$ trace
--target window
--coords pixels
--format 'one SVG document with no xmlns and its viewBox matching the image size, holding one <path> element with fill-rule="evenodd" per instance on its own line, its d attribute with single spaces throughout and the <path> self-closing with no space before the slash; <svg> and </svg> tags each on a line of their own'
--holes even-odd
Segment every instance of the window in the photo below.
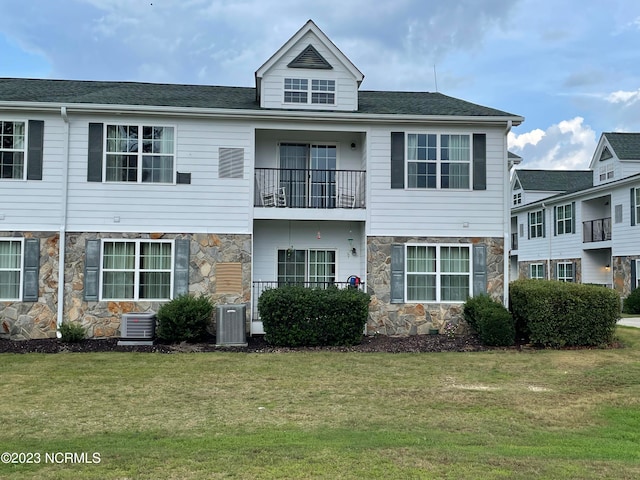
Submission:
<svg viewBox="0 0 640 480">
<path fill-rule="evenodd" d="M 556 207 L 556 231 L 558 235 L 573 233 L 573 204 L 569 204 L 565 205 Z"/>
<path fill-rule="evenodd" d="M 335 283 L 336 269 L 336 252 L 332 250 L 300 250 L 289 249 L 278 251 L 278 284 L 306 284 L 307 282 L 313 286 L 327 286 Z"/>
<path fill-rule="evenodd" d="M 522 203 L 522 193 L 520 192 L 513 195 L 513 205 L 518 205 Z"/>
<path fill-rule="evenodd" d="M 557 280 L 564 282 L 574 282 L 574 267 L 572 262 L 559 262 L 557 265 Z"/>
<path fill-rule="evenodd" d="M 106 132 L 106 156 L 105 177 L 107 182 L 167 183 L 172 183 L 174 179 L 174 159 L 175 155 L 174 128 L 170 127 L 138 125 L 107 125 Z"/>
<path fill-rule="evenodd" d="M 540 238 L 545 236 L 544 227 L 544 210 L 537 210 L 539 211 L 529 212 L 528 216 L 529 224 L 529 238 Z"/>
<path fill-rule="evenodd" d="M 602 181 L 614 178 L 614 166 L 611 162 L 599 168 L 599 180 Z"/>
<path fill-rule="evenodd" d="M 172 285 L 173 257 L 172 252 L 174 244 L 170 241 L 137 241 L 104 240 L 102 246 L 102 299 L 115 300 L 167 300 L 171 298 Z"/>
<path fill-rule="evenodd" d="M 450 189 L 470 189 L 471 152 L 470 136 L 466 135 L 407 134 L 407 171 L 409 188 Z"/>
<path fill-rule="evenodd" d="M 23 257 L 23 244 L 22 240 L 0 240 L 0 300 L 19 300 L 21 296 Z"/>
<path fill-rule="evenodd" d="M 406 291 L 405 296 L 408 302 L 465 302 L 470 295 L 471 278 L 470 251 L 470 246 L 418 245 L 406 245 Z"/>
<path fill-rule="evenodd" d="M 327 80 L 311 79 L 311 97 L 309 97 L 309 79 L 288 78 L 284 78 L 284 103 L 295 103 L 308 104 L 310 99 L 311 104 L 326 104 L 331 105 L 335 104 L 335 80 Z"/>
<path fill-rule="evenodd" d="M 530 265 L 530 273 L 529 277 L 532 279 L 543 279 L 545 278 L 544 273 L 544 264 L 542 263 L 535 263 Z"/>
<path fill-rule="evenodd" d="M 632 198 L 631 207 L 632 211 L 631 215 L 632 221 L 632 225 L 636 225 L 636 224 L 640 223 L 640 188 L 632 188 Z"/>
<path fill-rule="evenodd" d="M 0 179 L 16 179 L 21 180 L 25 178 L 25 122 L 0 121 Z"/>
</svg>

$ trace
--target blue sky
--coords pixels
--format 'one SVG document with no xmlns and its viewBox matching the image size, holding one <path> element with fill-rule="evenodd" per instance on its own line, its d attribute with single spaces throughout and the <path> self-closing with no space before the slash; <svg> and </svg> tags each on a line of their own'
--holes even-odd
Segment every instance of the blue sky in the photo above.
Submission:
<svg viewBox="0 0 640 480">
<path fill-rule="evenodd" d="M 24 0 L 0 0 L 0 77 L 16 77 L 135 81 L 244 86 L 253 86 L 255 70 L 310 18 L 317 24 L 366 76 L 361 89 L 378 90 L 436 91 L 459 98 L 524 116 L 526 121 L 510 133 L 510 149 L 524 158 L 521 168 L 586 169 L 601 133 L 615 131 L 640 132 L 640 3 L 636 0 L 322 0 Z"/>
</svg>

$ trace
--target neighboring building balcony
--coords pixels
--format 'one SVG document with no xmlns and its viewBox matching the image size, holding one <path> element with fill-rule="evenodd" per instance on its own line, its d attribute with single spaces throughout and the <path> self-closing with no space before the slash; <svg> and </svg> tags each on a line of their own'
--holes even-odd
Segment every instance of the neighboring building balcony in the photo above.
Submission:
<svg viewBox="0 0 640 480">
<path fill-rule="evenodd" d="M 313 216 L 312 211 L 341 210 L 358 211 L 357 215 L 344 214 L 348 217 L 356 219 L 364 215 L 365 206 L 365 171 L 355 170 L 289 169 L 269 168 L 255 168 L 255 184 L 254 207 L 271 210 L 268 212 L 256 213 L 256 217 L 273 218 L 295 218 L 291 211 L 297 209 L 305 209 L 299 212 L 303 219 Z M 283 212 L 276 212 L 276 210 L 287 210 Z M 318 217 L 323 216 L 320 212 Z"/>
<path fill-rule="evenodd" d="M 610 217 L 583 222 L 583 243 L 600 242 L 611 240 L 611 217 Z"/>
<path fill-rule="evenodd" d="M 517 250 L 518 248 L 518 237 L 517 233 L 511 233 L 511 250 Z"/>
</svg>

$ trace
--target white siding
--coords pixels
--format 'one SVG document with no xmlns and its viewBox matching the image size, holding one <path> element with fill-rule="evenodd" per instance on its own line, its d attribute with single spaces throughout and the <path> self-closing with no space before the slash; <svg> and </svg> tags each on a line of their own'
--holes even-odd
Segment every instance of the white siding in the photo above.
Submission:
<svg viewBox="0 0 640 480">
<path fill-rule="evenodd" d="M 616 188 L 611 194 L 612 213 L 617 205 L 622 205 L 622 223 L 615 223 L 615 218 L 612 218 L 612 239 L 613 241 L 612 254 L 614 256 L 640 255 L 640 219 L 636 219 L 636 225 L 631 226 L 630 190 L 635 185 L 626 185 L 628 186 Z M 635 186 L 640 188 L 640 179 Z"/>
<path fill-rule="evenodd" d="M 504 129 L 474 129 L 459 127 L 448 127 L 419 130 L 414 126 L 400 126 L 392 128 L 374 127 L 370 130 L 368 179 L 370 220 L 367 235 L 469 236 L 504 236 L 505 211 L 504 184 L 508 181 L 504 134 Z M 487 160 L 486 175 L 487 189 L 475 191 L 421 189 L 417 190 L 401 189 L 391 189 L 390 182 L 390 131 L 404 131 L 432 133 L 487 133 Z"/>
<path fill-rule="evenodd" d="M 64 123 L 60 115 L 48 115 L 44 114 L 30 115 L 3 114 L 0 119 L 10 121 L 23 121 L 28 124 L 28 120 L 44 120 L 43 167 L 43 175 L 42 180 L 12 180 L 0 179 L 0 230 L 32 231 L 37 230 L 44 231 L 59 230 L 61 223 L 61 200 L 63 180 L 62 173 L 64 164 L 65 128 Z"/>
<path fill-rule="evenodd" d="M 110 118 L 72 118 L 70 157 L 68 231 L 162 232 L 173 233 L 183 232 L 250 233 L 250 216 L 253 181 L 252 175 L 253 141 L 253 126 L 231 121 L 197 120 L 170 118 L 162 119 L 118 116 Z M 191 172 L 191 184 L 128 184 L 87 182 L 88 122 L 131 124 L 140 123 L 175 126 L 176 156 L 175 161 L 177 172 Z M 244 177 L 240 179 L 230 178 L 218 178 L 218 147 L 244 148 Z"/>
</svg>

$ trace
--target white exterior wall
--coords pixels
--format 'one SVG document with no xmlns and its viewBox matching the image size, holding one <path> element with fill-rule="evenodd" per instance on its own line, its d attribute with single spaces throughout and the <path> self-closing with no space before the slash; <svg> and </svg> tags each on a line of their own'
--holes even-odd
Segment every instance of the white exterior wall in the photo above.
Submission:
<svg viewBox="0 0 640 480">
<path fill-rule="evenodd" d="M 629 184 L 623 187 L 616 188 L 611 194 L 612 214 L 616 205 L 622 205 L 622 223 L 615 223 L 614 215 L 612 215 L 612 256 L 619 256 L 640 255 L 640 219 L 636 219 L 636 225 L 631 227 L 630 189 L 635 185 Z M 640 181 L 634 187 L 640 187 Z"/>
<path fill-rule="evenodd" d="M 28 120 L 44 120 L 43 159 L 43 171 L 42 180 L 18 180 L 0 179 L 0 230 L 7 231 L 46 231 L 57 230 L 61 227 L 62 217 L 61 211 L 63 186 L 63 171 L 65 159 L 65 124 L 60 115 L 50 114 L 8 114 L 4 113 L 1 119 L 7 121 L 23 121 L 26 125 L 26 133 L 28 137 Z M 25 170 L 27 160 L 25 154 Z M 25 147 L 27 142 L 25 137 Z"/>
<path fill-rule="evenodd" d="M 308 32 L 265 73 L 262 80 L 261 107 L 266 108 L 282 108 L 353 111 L 357 110 L 357 82 L 351 73 L 313 33 Z M 311 79 L 330 80 L 336 80 L 336 104 L 332 106 L 322 105 L 284 103 L 284 78 L 304 78 L 309 79 L 309 88 L 311 88 Z M 298 56 L 310 43 L 318 52 L 333 68 L 329 69 L 314 69 L 290 68 L 286 66 Z M 311 95 L 309 91 L 309 100 Z"/>
<path fill-rule="evenodd" d="M 196 233 L 249 233 L 253 186 L 252 164 L 253 154 L 253 128 L 251 124 L 231 121 L 122 116 L 83 117 L 71 116 L 68 231 Z M 191 172 L 191 184 L 135 184 L 87 181 L 88 122 L 164 125 L 175 127 L 176 156 L 176 172 Z M 218 178 L 218 147 L 244 148 L 244 175 L 242 179 Z"/>
<path fill-rule="evenodd" d="M 414 126 L 395 126 L 370 128 L 368 181 L 370 220 L 366 234 L 378 236 L 444 236 L 449 237 L 468 236 L 503 237 L 506 218 L 504 182 L 508 182 L 506 153 L 504 138 L 505 128 L 478 129 L 461 127 L 432 127 L 419 129 Z M 487 133 L 486 190 L 391 189 L 390 180 L 390 131 L 463 134 Z M 407 184 L 405 163 L 405 185 Z"/>
</svg>

